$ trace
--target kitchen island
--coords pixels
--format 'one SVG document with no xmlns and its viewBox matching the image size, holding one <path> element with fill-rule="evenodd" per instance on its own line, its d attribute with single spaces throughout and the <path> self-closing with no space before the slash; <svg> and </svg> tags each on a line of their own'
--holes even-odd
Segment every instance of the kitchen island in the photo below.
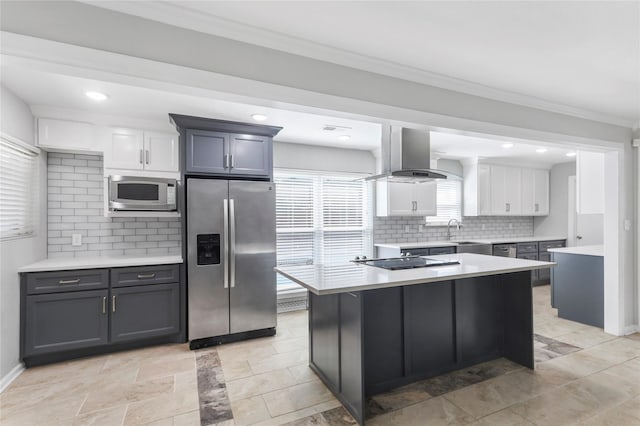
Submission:
<svg viewBox="0 0 640 426">
<path fill-rule="evenodd" d="M 554 263 L 463 253 L 428 257 L 434 259 L 459 262 L 459 264 L 400 270 L 388 270 L 365 265 L 350 263 L 329 266 L 317 265 L 278 267 L 276 271 L 309 290 L 310 366 L 361 425 L 365 422 L 366 398 L 412 382 L 500 357 L 505 357 L 529 368 L 534 368 L 532 296 L 530 278 L 531 270 L 549 268 Z"/>
</svg>

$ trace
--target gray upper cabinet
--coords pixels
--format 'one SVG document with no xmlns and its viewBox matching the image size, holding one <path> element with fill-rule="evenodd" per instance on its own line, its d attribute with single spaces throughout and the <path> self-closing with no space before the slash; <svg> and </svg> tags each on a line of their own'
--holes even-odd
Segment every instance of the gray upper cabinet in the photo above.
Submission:
<svg viewBox="0 0 640 426">
<path fill-rule="evenodd" d="M 182 170 L 184 174 L 204 174 L 225 177 L 234 176 L 252 178 L 257 178 L 261 180 L 272 178 L 273 160 L 273 137 L 277 135 L 281 127 L 229 121 L 174 114 L 169 114 L 170 120 L 180 132 L 185 162 Z"/>
<path fill-rule="evenodd" d="M 167 284 L 145 285 L 131 287 L 113 288 L 111 294 L 111 342 L 117 342 L 128 341 L 173 334 L 179 332 L 179 287 L 178 283 Z"/>
<path fill-rule="evenodd" d="M 269 176 L 271 168 L 271 145 L 272 141 L 270 137 L 242 134 L 232 134 L 230 137 L 230 174 L 239 175 L 246 175 Z"/>
<path fill-rule="evenodd" d="M 228 168 L 229 134 L 218 132 L 199 130 L 186 130 L 186 172 L 217 174 L 228 174 Z"/>
<path fill-rule="evenodd" d="M 40 354 L 70 350 L 107 344 L 108 340 L 108 290 L 77 291 L 71 292 L 34 295 L 26 298 L 26 309 L 28 313 L 24 327 L 24 356 L 36 355 Z"/>
</svg>

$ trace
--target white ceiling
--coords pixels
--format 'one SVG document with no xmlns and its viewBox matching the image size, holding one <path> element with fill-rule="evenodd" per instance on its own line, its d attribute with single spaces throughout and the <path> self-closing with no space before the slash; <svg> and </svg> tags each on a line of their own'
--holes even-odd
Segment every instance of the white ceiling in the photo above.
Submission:
<svg viewBox="0 0 640 426">
<path fill-rule="evenodd" d="M 102 81 L 92 80 L 71 76 L 38 71 L 16 66 L 9 66 L 2 60 L 0 71 L 2 83 L 30 105 L 48 106 L 92 113 L 140 119 L 155 123 L 158 127 L 170 129 L 169 124 L 168 113 L 174 113 L 245 122 L 253 122 L 251 115 L 257 113 L 267 115 L 268 119 L 260 124 L 280 126 L 284 129 L 276 136 L 275 140 L 297 143 L 370 150 L 380 147 L 380 124 L 343 118 L 318 115 L 272 108 L 260 107 L 202 97 L 197 97 Z M 109 95 L 109 100 L 99 103 L 89 100 L 83 93 L 89 90 L 99 91 Z M 343 126 L 344 130 L 323 131 L 325 124 Z M 347 141 L 342 141 L 338 137 L 344 134 L 352 137 Z M 70 111 L 68 118 L 73 118 L 74 111 Z M 109 123 L 113 125 L 123 125 L 123 123 Z"/>
<path fill-rule="evenodd" d="M 640 1 L 578 1 L 566 2 L 516 1 L 427 1 L 423 2 L 389 1 L 374 2 L 188 1 L 153 2 L 90 2 L 97 5 L 192 28 L 197 20 L 212 19 L 212 25 L 198 25 L 198 30 L 284 50 L 315 56 L 333 57 L 339 63 L 347 52 L 358 55 L 372 64 L 371 59 L 478 84 L 478 88 L 486 87 L 491 96 L 501 98 L 500 94 L 489 89 L 500 89 L 503 95 L 519 94 L 529 98 L 534 104 L 536 99 L 596 113 L 603 118 L 631 124 L 640 121 Z"/>
<path fill-rule="evenodd" d="M 37 115 L 43 112 L 48 117 L 84 121 L 92 121 L 101 124 L 120 126 L 150 125 L 155 129 L 172 130 L 167 113 L 174 113 L 245 122 L 252 122 L 251 115 L 255 113 L 265 114 L 269 118 L 262 123 L 284 127 L 275 140 L 296 143 L 367 150 L 375 150 L 380 147 L 382 123 L 374 120 L 366 121 L 343 118 L 337 112 L 335 116 L 323 115 L 243 104 L 204 97 L 199 97 L 135 86 L 83 78 L 27 68 L 3 59 L 0 63 L 0 74 L 2 83 L 31 106 Z M 574 160 L 564 155 L 577 147 L 543 144 L 530 141 L 510 140 L 455 133 L 431 132 L 432 158 L 461 159 L 480 157 L 484 158 L 505 159 L 515 162 L 546 166 Z M 90 90 L 99 91 L 108 95 L 110 99 L 98 103 L 87 98 L 84 93 Z M 345 129 L 330 132 L 322 130 L 325 125 L 345 126 Z M 514 148 L 506 149 L 500 146 L 506 142 L 514 142 Z M 349 141 L 341 141 L 338 137 L 344 133 L 352 137 Z M 546 147 L 548 151 L 543 154 L 535 153 L 536 148 Z M 144 123 L 139 125 L 136 120 Z"/>
</svg>

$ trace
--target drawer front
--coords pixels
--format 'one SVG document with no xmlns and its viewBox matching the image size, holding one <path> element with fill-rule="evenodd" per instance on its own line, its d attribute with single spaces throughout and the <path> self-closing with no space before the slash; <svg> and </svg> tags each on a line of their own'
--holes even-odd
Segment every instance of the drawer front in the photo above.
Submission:
<svg viewBox="0 0 640 426">
<path fill-rule="evenodd" d="M 87 270 L 82 270 L 51 272 L 28 273 L 26 281 L 27 289 L 27 294 L 41 294 L 63 292 L 85 290 L 95 290 L 108 288 L 108 269 L 91 269 Z"/>
<path fill-rule="evenodd" d="M 437 248 L 432 248 L 429 250 L 429 254 L 432 255 L 436 255 L 453 254 L 456 252 L 454 247 L 435 247 Z"/>
<path fill-rule="evenodd" d="M 523 253 L 537 253 L 538 251 L 538 243 L 536 242 L 528 242 L 524 243 L 518 243 L 517 246 L 517 252 L 518 254 Z"/>
<path fill-rule="evenodd" d="M 519 254 L 518 253 L 517 258 L 521 259 L 532 260 L 538 260 L 538 254 L 536 253 L 532 254 Z"/>
<path fill-rule="evenodd" d="M 430 249 L 426 248 L 416 248 L 412 249 L 405 249 L 401 250 L 401 253 L 406 254 L 421 256 L 426 256 L 430 254 Z"/>
<path fill-rule="evenodd" d="M 174 264 L 170 265 L 163 265 L 117 268 L 113 268 L 111 274 L 111 283 L 112 287 L 122 287 L 154 284 L 175 283 L 179 282 L 179 265 Z"/>
<path fill-rule="evenodd" d="M 548 241 L 540 242 L 539 245 L 539 250 L 542 254 L 542 252 L 546 252 L 549 250 L 547 249 L 564 247 L 567 245 L 566 244 L 565 240 L 559 240 L 555 241 Z"/>
</svg>

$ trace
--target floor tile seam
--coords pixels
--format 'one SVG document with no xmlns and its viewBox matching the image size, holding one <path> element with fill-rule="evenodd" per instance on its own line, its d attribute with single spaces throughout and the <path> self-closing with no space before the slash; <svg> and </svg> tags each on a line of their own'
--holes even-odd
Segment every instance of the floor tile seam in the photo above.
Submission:
<svg viewBox="0 0 640 426">
<path fill-rule="evenodd" d="M 291 367 L 282 367 L 284 368 L 279 368 L 277 369 L 264 372 L 255 374 L 255 373 L 247 377 L 238 378 L 225 381 L 225 383 L 229 383 L 236 382 L 242 380 L 246 380 L 253 377 L 259 376 L 265 374 L 274 373 L 280 371 L 284 371 L 288 372 L 292 377 L 293 375 L 289 369 Z M 224 373 L 224 369 L 223 367 L 223 371 Z"/>
<path fill-rule="evenodd" d="M 514 411 L 510 408 L 516 405 L 520 404 L 523 402 L 519 402 L 509 405 L 509 406 L 483 416 L 474 420 L 472 423 L 474 422 L 481 421 L 481 420 L 491 416 L 499 412 L 508 410 L 514 415 L 522 419 L 522 420 L 530 422 L 531 421 L 525 418 L 525 417 Z"/>
<path fill-rule="evenodd" d="M 429 397 L 420 401 L 414 402 L 413 402 L 407 405 L 401 407 L 397 409 L 386 412 L 381 413 L 377 415 L 371 417 L 367 417 L 366 420 L 370 420 L 378 417 L 397 412 L 404 410 L 404 409 L 412 407 L 433 399 L 436 398 L 440 397 L 444 397 L 446 394 L 437 395 L 437 396 L 432 395 L 427 392 L 425 392 L 428 396 Z M 365 417 L 366 415 L 366 408 L 365 410 Z M 451 402 L 448 398 L 447 401 Z"/>
<path fill-rule="evenodd" d="M 464 413 L 470 418 L 474 420 L 470 422 L 468 423 L 472 423 L 478 420 L 474 415 L 470 413 L 446 396 L 451 393 L 453 392 L 449 392 L 449 393 L 441 395 L 438 396 L 441 397 L 453 405 Z"/>
<path fill-rule="evenodd" d="M 271 372 L 279 370 L 280 368 L 269 370 L 258 372 L 256 373 L 253 367 L 252 367 L 250 363 L 249 366 L 253 374 L 251 375 L 253 376 L 257 375 Z M 303 361 L 305 362 L 295 363 L 281 368 L 288 369 L 286 368 L 292 367 L 309 364 L 308 363 L 308 361 Z"/>
<path fill-rule="evenodd" d="M 239 401 L 252 398 L 259 396 L 263 397 L 265 395 L 269 393 L 280 391 L 296 386 L 300 384 L 308 383 L 310 382 L 305 382 L 303 383 L 295 383 L 290 385 L 279 387 L 275 389 L 271 389 L 267 391 L 261 392 L 255 394 L 251 394 L 247 396 L 245 396 L 237 400 Z M 230 401 L 234 399 L 236 398 L 232 398 L 229 392 L 228 391 Z"/>
<path fill-rule="evenodd" d="M 77 417 L 79 416 L 81 411 L 87 400 L 89 395 L 89 392 L 87 392 L 84 399 L 82 403 L 76 412 L 75 417 Z"/>
</svg>

